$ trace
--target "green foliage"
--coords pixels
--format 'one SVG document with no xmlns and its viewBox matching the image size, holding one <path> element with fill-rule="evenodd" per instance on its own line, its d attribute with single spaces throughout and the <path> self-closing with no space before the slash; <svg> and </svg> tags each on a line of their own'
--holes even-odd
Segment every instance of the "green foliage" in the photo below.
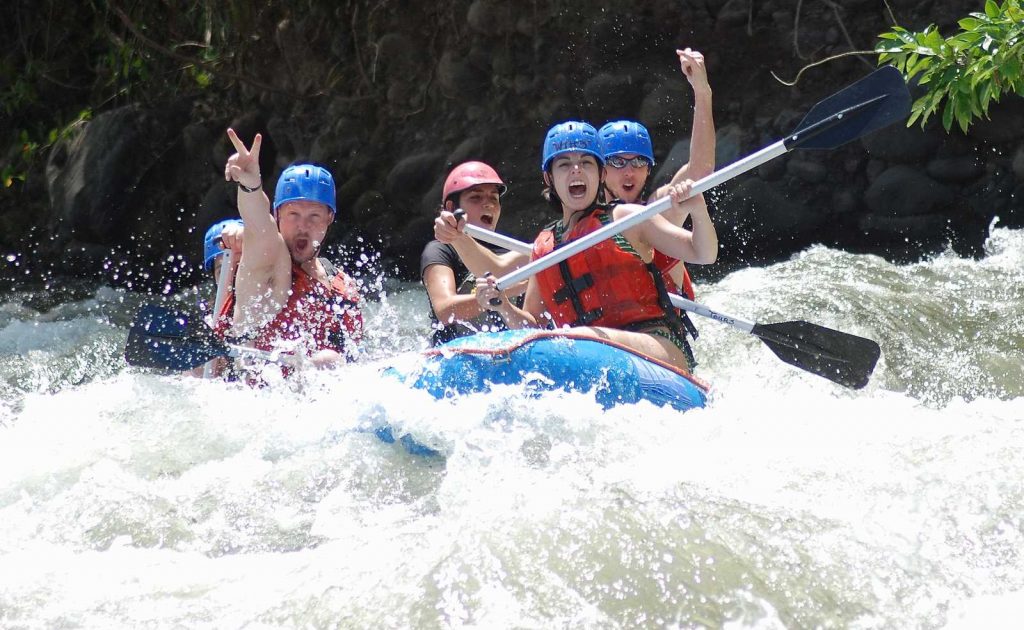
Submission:
<svg viewBox="0 0 1024 630">
<path fill-rule="evenodd" d="M 909 80 L 919 75 L 918 83 L 928 89 L 927 93 L 914 102 L 908 126 L 919 120 L 923 127 L 930 116 L 941 111 L 943 127 L 949 132 L 955 120 L 964 133 L 975 119 L 987 116 L 990 103 L 999 100 L 1003 93 L 1015 93 L 1024 97 L 1024 7 L 1021 0 L 1004 0 L 1001 5 L 995 0 L 986 0 L 984 13 L 972 13 L 959 21 L 960 32 L 944 39 L 933 24 L 919 32 L 912 32 L 895 25 L 891 31 L 879 35 L 880 41 L 874 50 L 879 53 L 879 62 L 894 65 Z"/>
<path fill-rule="evenodd" d="M 32 158 L 36 153 L 38 149 L 38 143 L 32 141 L 29 137 L 27 132 L 22 130 L 19 135 L 20 150 L 17 158 L 14 162 L 6 164 L 0 172 L 0 183 L 4 188 L 8 188 L 12 186 L 17 182 L 24 182 L 26 174 L 25 175 L 24 164 L 31 162 Z"/>
<path fill-rule="evenodd" d="M 135 102 L 162 103 L 187 91 L 211 91 L 217 88 L 215 70 L 229 63 L 238 49 L 245 50 L 249 42 L 226 22 L 228 11 L 211 2 L 143 3 L 135 5 L 128 14 L 102 3 L 63 3 L 58 0 L 16 2 L 0 24 L 0 118 L 6 123 L 0 141 L 0 155 L 7 156 L 0 168 L 0 190 L 13 189 L 26 180 L 26 174 L 39 167 L 47 150 L 98 111 Z"/>
<path fill-rule="evenodd" d="M 10 188 L 19 182 L 24 183 L 28 171 L 38 163 L 45 151 L 58 142 L 71 137 L 75 130 L 92 117 L 92 110 L 87 108 L 79 112 L 75 118 L 63 126 L 49 130 L 46 134 L 45 141 L 34 140 L 26 129 L 21 130 L 18 135 L 19 148 L 16 159 L 5 165 L 0 171 L 0 188 Z"/>
</svg>

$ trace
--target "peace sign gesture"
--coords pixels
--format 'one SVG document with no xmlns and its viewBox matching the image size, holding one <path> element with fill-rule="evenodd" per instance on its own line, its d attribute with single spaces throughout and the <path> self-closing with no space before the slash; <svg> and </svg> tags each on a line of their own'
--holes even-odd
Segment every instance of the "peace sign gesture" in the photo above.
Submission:
<svg viewBox="0 0 1024 630">
<path fill-rule="evenodd" d="M 250 148 L 248 150 L 232 128 L 228 128 L 227 134 L 237 152 L 229 157 L 225 169 L 225 181 L 234 181 L 246 189 L 258 189 L 262 183 L 259 162 L 259 154 L 262 141 L 262 135 L 257 133 Z"/>
</svg>

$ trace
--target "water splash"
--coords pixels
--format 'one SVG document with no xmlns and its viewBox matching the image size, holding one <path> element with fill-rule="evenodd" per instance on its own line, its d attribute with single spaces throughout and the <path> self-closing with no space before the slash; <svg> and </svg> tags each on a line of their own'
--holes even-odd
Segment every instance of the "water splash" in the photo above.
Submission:
<svg viewBox="0 0 1024 630">
<path fill-rule="evenodd" d="M 429 327 L 425 299 L 419 286 L 388 284 L 380 300 L 367 303 L 366 363 L 305 374 L 275 390 L 126 369 L 119 356 L 125 330 L 141 298 L 111 289 L 44 309 L 13 293 L 0 306 L 0 563 L 0 625 L 11 627 L 286 627 L 347 625 L 358 627 L 667 627 L 977 627 L 993 621 L 986 613 L 1019 611 L 1024 584 L 1024 410 L 1021 305 L 1024 233 L 997 229 L 980 262 L 943 255 L 915 265 L 895 266 L 880 259 L 815 248 L 773 267 L 738 272 L 698 288 L 698 299 L 721 311 L 762 322 L 802 319 L 878 340 L 883 358 L 869 387 L 853 392 L 782 364 L 756 339 L 710 321 L 699 322 L 701 374 L 715 385 L 709 407 L 681 414 L 643 404 L 602 411 L 587 393 L 533 393 L 514 386 L 440 402 L 378 375 L 384 364 L 413 360 Z M 442 452 L 441 458 L 419 458 L 372 435 L 384 423 Z"/>
</svg>

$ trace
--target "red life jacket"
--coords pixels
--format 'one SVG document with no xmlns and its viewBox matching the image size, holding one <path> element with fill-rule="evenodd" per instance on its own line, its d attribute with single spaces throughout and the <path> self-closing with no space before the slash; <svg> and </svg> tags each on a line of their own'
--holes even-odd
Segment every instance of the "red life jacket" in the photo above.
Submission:
<svg viewBox="0 0 1024 630">
<path fill-rule="evenodd" d="M 693 289 L 692 280 L 687 268 L 683 262 L 676 258 L 671 257 L 663 253 L 658 250 L 654 250 L 653 262 L 656 267 L 663 272 L 663 276 L 665 280 L 665 285 L 671 292 L 674 288 L 680 290 L 683 296 L 693 301 L 695 300 L 695 294 Z M 682 264 L 683 268 L 682 287 L 677 287 L 668 272 L 677 264 Z M 614 198 L 607 204 L 612 206 L 621 203 L 629 203 L 617 198 Z M 646 190 L 646 182 L 644 187 Z M 642 203 L 638 201 L 636 203 Z"/>
<path fill-rule="evenodd" d="M 675 285 L 668 273 L 677 264 L 683 265 L 682 287 L 678 287 L 681 291 L 683 296 L 691 300 L 695 300 L 695 295 L 690 274 L 684 263 L 678 259 L 669 256 L 657 250 L 654 250 L 653 262 L 657 268 L 665 273 L 666 281 L 666 285 L 671 290 Z"/>
<path fill-rule="evenodd" d="M 558 264 L 538 273 L 536 279 L 541 298 L 557 326 L 570 325 L 587 325 L 623 328 L 636 323 L 664 318 L 666 314 L 659 301 L 658 290 L 647 264 L 636 254 L 622 249 L 614 237 L 596 244 Z M 570 242 L 603 226 L 601 215 L 610 218 L 606 209 L 599 207 L 580 220 L 564 237 L 563 243 Z M 554 250 L 556 245 L 554 231 L 550 226 L 540 233 L 534 243 L 532 256 L 534 260 Z"/>
<path fill-rule="evenodd" d="M 322 349 L 331 349 L 344 354 L 347 339 L 356 342 L 361 340 L 363 320 L 359 306 L 360 297 L 357 283 L 342 271 L 324 259 L 320 259 L 331 279 L 330 285 L 325 285 L 309 275 L 299 265 L 292 264 L 292 285 L 286 304 L 269 323 L 260 328 L 254 339 L 256 349 L 271 350 L 282 341 L 300 341 L 308 357 Z M 223 335 L 229 324 L 235 301 L 231 293 L 217 319 L 218 331 Z"/>
</svg>

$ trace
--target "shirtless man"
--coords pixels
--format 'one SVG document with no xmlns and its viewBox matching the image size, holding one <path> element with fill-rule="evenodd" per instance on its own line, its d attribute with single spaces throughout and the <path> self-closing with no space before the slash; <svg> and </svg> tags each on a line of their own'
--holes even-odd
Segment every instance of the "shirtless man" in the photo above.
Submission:
<svg viewBox="0 0 1024 630">
<path fill-rule="evenodd" d="M 237 152 L 227 160 L 224 179 L 238 184 L 238 208 L 244 224 L 242 253 L 236 277 L 233 309 L 227 334 L 263 350 L 288 350 L 308 356 L 316 366 L 329 366 L 353 358 L 362 329 L 358 287 L 349 276 L 319 255 L 320 247 L 336 215 L 335 186 L 331 173 L 322 166 L 306 163 L 294 164 L 285 169 L 277 183 L 273 206 L 264 191 L 258 162 L 262 136 L 257 134 L 248 149 L 231 128 L 228 135 Z"/>
</svg>

